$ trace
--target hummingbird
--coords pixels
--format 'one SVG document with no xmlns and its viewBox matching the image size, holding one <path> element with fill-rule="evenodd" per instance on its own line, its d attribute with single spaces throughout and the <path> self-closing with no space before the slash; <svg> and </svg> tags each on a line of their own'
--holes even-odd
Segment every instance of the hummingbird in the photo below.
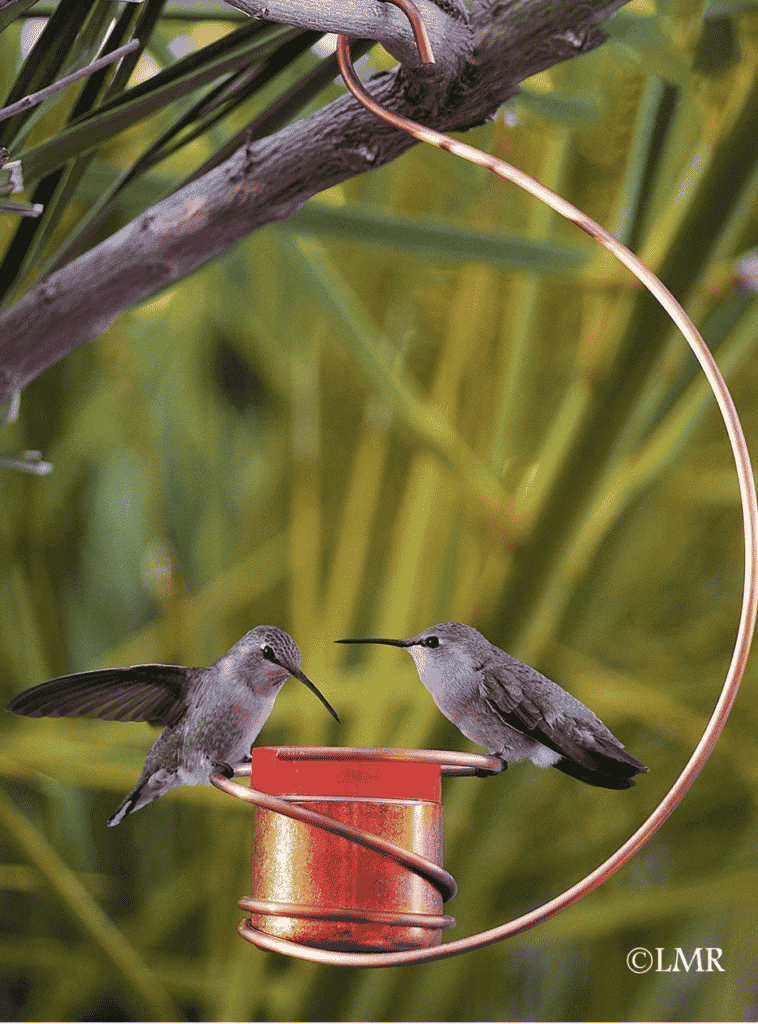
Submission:
<svg viewBox="0 0 758 1024">
<path fill-rule="evenodd" d="M 632 777 L 648 769 L 625 750 L 623 746 L 592 711 L 550 679 L 490 643 L 479 631 L 465 624 L 450 622 L 434 626 L 410 639 L 354 638 L 335 642 L 385 644 L 406 649 L 415 662 L 419 677 L 441 712 L 466 736 L 502 760 L 504 770 L 509 762 L 528 758 L 539 767 L 551 767 L 591 785 L 612 789 L 626 789 L 636 784 Z"/>
<path fill-rule="evenodd" d="M 216 770 L 231 778 L 233 763 L 250 758 L 250 748 L 270 715 L 278 693 L 289 676 L 299 680 L 314 693 L 339 723 L 338 714 L 301 669 L 301 654 L 292 637 L 276 626 L 257 626 L 208 668 L 153 664 L 90 671 L 55 678 L 16 695 L 6 709 L 14 714 L 32 717 L 48 716 L 146 722 L 164 728 L 148 755 L 138 782 L 107 821 L 113 827 L 127 816 L 176 786 L 210 784 L 209 774 Z"/>
</svg>

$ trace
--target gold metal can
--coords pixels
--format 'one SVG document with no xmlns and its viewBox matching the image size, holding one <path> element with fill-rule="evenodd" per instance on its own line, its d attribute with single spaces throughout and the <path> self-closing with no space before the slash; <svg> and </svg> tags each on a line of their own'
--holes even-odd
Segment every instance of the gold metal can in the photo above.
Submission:
<svg viewBox="0 0 758 1024">
<path fill-rule="evenodd" d="M 442 943 L 442 929 L 454 925 L 454 919 L 442 915 L 442 894 L 435 884 L 391 856 L 307 822 L 258 806 L 255 811 L 252 897 L 239 903 L 251 912 L 251 926 L 276 937 L 328 949 L 382 951 L 424 948 Z M 275 748 L 254 748 L 251 787 L 280 796 L 292 804 L 386 840 L 441 867 L 443 855 L 443 810 L 439 797 L 439 766 L 412 762 L 324 761 L 298 764 L 295 775 L 286 767 L 279 778 Z M 386 796 L 388 789 L 397 790 L 414 796 Z M 413 779 L 414 768 L 421 768 L 417 781 Z"/>
</svg>

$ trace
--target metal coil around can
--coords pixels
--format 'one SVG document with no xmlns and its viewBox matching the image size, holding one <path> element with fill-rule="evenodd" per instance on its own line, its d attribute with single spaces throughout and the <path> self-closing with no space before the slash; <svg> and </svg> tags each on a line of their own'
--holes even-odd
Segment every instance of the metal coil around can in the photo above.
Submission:
<svg viewBox="0 0 758 1024">
<path fill-rule="evenodd" d="M 458 889 L 454 878 L 438 864 L 385 838 L 291 802 L 294 798 L 277 797 L 243 785 L 214 772 L 210 782 L 222 791 L 263 808 L 318 828 L 380 854 L 428 882 L 436 888 L 443 902 L 452 898 Z M 423 929 L 432 932 L 455 926 L 455 919 L 449 915 L 360 908 L 327 907 L 242 897 L 239 906 L 253 914 L 319 921 L 336 921 L 396 928 Z M 356 748 L 278 747 L 278 756 L 283 760 L 401 761 L 421 761 L 440 765 L 440 774 L 446 776 L 472 775 L 476 773 L 496 773 L 503 769 L 500 758 L 460 752 Z M 429 952 L 429 948 L 418 950 L 395 950 L 387 952 L 350 952 L 300 943 L 264 932 L 248 919 L 237 927 L 243 938 L 259 946 L 308 959 L 327 957 L 321 962 L 360 964 L 365 966 L 389 963 L 387 959 L 413 952 Z M 234 777 L 250 777 L 252 765 L 245 763 L 234 767 Z"/>
<path fill-rule="evenodd" d="M 718 700 L 705 729 L 685 768 L 656 808 L 630 838 L 591 873 L 558 896 L 508 923 L 436 948 L 384 953 L 351 953 L 307 947 L 255 931 L 246 924 L 238 926 L 242 936 L 264 948 L 326 964 L 346 966 L 384 966 L 431 961 L 474 950 L 525 931 L 564 911 L 596 888 L 639 851 L 675 809 L 702 770 L 720 736 L 735 701 L 749 653 L 758 612 L 758 499 L 745 437 L 732 397 L 714 358 L 682 307 L 654 274 L 637 257 L 594 221 L 551 191 L 503 161 L 395 114 L 374 100 L 361 83 L 353 69 L 348 38 L 342 34 L 338 41 L 339 67 L 349 89 L 364 107 L 421 141 L 430 143 L 491 170 L 532 194 L 597 240 L 635 275 L 660 304 L 683 335 L 703 370 L 717 403 L 728 434 L 740 487 L 745 548 L 742 609 L 731 662 Z M 290 815 L 295 808 L 215 774 L 209 780 L 218 788 L 253 803 L 274 802 L 280 813 Z M 409 16 L 423 63 L 434 60 L 418 11 L 412 0 L 390 0 Z M 319 827 L 346 835 L 329 820 L 317 815 L 321 820 L 309 819 Z M 462 760 L 477 755 L 451 755 L 449 764 L 462 766 Z M 422 865 L 427 878 L 439 870 L 428 862 Z M 386 853 L 407 858 L 407 851 L 397 848 Z M 467 770 L 442 771 L 446 774 L 472 774 Z M 248 774 L 241 765 L 240 775 Z"/>
</svg>

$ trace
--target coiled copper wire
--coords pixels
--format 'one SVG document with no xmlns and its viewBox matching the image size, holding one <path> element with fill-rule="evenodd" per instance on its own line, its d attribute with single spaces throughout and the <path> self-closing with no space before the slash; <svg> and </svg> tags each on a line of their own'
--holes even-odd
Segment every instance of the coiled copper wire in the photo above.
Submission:
<svg viewBox="0 0 758 1024">
<path fill-rule="evenodd" d="M 293 802 L 297 797 L 279 797 L 240 785 L 218 773 L 211 774 L 211 783 L 228 794 L 356 843 L 385 857 L 435 886 L 443 902 L 452 898 L 458 890 L 454 878 L 438 864 L 381 836 L 319 813 Z M 274 749 L 278 759 L 288 761 L 304 760 L 359 761 L 382 761 L 425 762 L 440 765 L 440 774 L 444 776 L 472 775 L 476 773 L 497 773 L 502 770 L 502 761 L 497 757 L 449 751 L 354 748 L 280 747 Z M 288 919 L 328 920 L 411 929 L 423 929 L 434 932 L 455 926 L 455 919 L 447 915 L 428 913 L 412 913 L 361 908 L 328 907 L 297 902 L 284 902 L 243 897 L 238 905 L 256 915 L 267 915 Z M 278 937 L 254 927 L 249 919 L 238 927 L 243 937 L 260 946 L 291 952 L 312 947 Z M 234 767 L 234 777 L 250 777 L 252 768 L 251 764 L 241 764 Z M 375 955 L 386 957 L 393 953 L 359 953 L 360 957 Z M 333 950 L 319 951 L 342 956 L 356 955 Z M 293 870 L 309 870 L 302 865 L 293 865 Z M 375 798 L 374 803 L 380 806 L 385 802 Z M 432 937 L 425 945 L 439 940 Z"/>
<path fill-rule="evenodd" d="M 246 923 L 239 926 L 241 935 L 259 946 L 320 963 L 345 966 L 378 967 L 429 961 L 449 957 L 491 944 L 531 928 L 568 908 L 606 880 L 643 847 L 677 806 L 699 774 L 717 742 L 734 704 L 750 650 L 758 606 L 758 506 L 751 464 L 742 427 L 728 388 L 707 346 L 682 307 L 660 281 L 635 255 L 584 213 L 516 168 L 471 146 L 408 119 L 382 106 L 366 91 L 354 72 L 346 36 L 338 37 L 338 57 L 345 84 L 361 104 L 381 118 L 421 140 L 490 169 L 528 191 L 571 220 L 617 256 L 655 296 L 684 335 L 703 370 L 716 399 L 729 437 L 740 486 L 745 547 L 745 563 L 742 611 L 731 663 L 717 705 L 690 760 L 661 803 L 625 844 L 583 880 L 536 909 L 504 925 L 432 948 L 380 953 L 355 953 L 315 948 L 294 943 L 250 929 Z M 218 775 L 211 775 L 213 785 L 245 800 L 274 808 L 284 814 L 294 814 L 295 809 L 284 801 L 247 789 Z M 355 842 L 370 844 L 429 878 L 434 877 L 449 890 L 454 881 L 432 871 L 428 861 L 414 866 L 408 852 L 372 837 L 354 835 Z M 411 22 L 423 62 L 435 62 L 423 22 L 412 0 L 387 0 L 403 10 Z M 444 753 L 445 774 L 471 774 L 474 755 Z M 349 835 L 348 829 L 327 818 L 317 822 L 301 807 L 296 815 L 343 836 Z M 249 766 L 238 766 L 238 775 L 249 774 Z M 436 756 L 442 752 L 416 752 Z"/>
</svg>

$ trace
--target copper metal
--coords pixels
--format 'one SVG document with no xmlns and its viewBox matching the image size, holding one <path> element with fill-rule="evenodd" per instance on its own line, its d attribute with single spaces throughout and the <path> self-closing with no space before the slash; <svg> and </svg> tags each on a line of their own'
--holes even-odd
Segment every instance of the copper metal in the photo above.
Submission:
<svg viewBox="0 0 758 1024">
<path fill-rule="evenodd" d="M 239 927 L 242 936 L 260 946 L 271 948 L 270 943 L 284 943 L 290 951 L 316 948 L 340 955 L 355 955 L 355 950 L 382 950 L 381 956 L 438 946 L 442 929 L 454 926 L 454 918 L 441 914 L 442 903 L 455 895 L 457 887 L 451 875 L 442 868 L 442 805 L 429 801 L 365 798 L 358 800 L 289 796 L 284 799 L 241 785 L 216 773 L 210 781 L 223 791 L 257 805 L 255 845 L 265 856 L 253 860 L 253 895 L 238 901 L 252 916 Z M 501 771 L 500 758 L 460 752 L 355 748 L 275 747 L 280 760 L 421 761 L 440 765 L 440 773 L 447 776 Z M 339 837 L 329 849 L 328 862 L 323 863 L 322 846 L 314 836 L 313 827 Z M 253 766 L 243 763 L 233 769 L 236 777 L 249 777 Z M 298 870 L 293 870 L 289 851 L 297 851 Z M 349 891 L 363 880 L 360 898 Z M 339 901 L 360 902 L 360 907 L 342 907 Z M 377 832 L 355 826 L 356 817 Z M 414 912 L 386 908 L 393 907 L 413 906 Z M 285 850 L 286 860 L 268 853 Z M 370 899 L 366 900 L 366 879 L 370 879 Z"/>
<path fill-rule="evenodd" d="M 365 90 L 355 74 L 350 57 L 348 38 L 340 35 L 338 42 L 338 57 L 345 82 L 358 101 L 381 118 L 421 140 L 490 169 L 536 196 L 596 239 L 630 269 L 661 304 L 683 334 L 699 362 L 716 398 L 731 444 L 740 486 L 745 547 L 745 563 L 742 611 L 731 663 L 717 705 L 690 760 L 664 799 L 631 838 L 589 875 L 554 899 L 504 925 L 433 948 L 377 953 L 336 951 L 310 947 L 252 929 L 246 922 L 238 928 L 244 937 L 262 947 L 320 963 L 345 966 L 378 967 L 429 961 L 449 957 L 491 944 L 527 930 L 568 908 L 601 884 L 633 856 L 650 839 L 676 807 L 702 770 L 722 731 L 735 700 L 749 654 L 755 624 L 758 599 L 758 506 L 750 461 L 744 434 L 729 390 L 707 346 L 681 306 L 660 281 L 635 255 L 584 213 L 530 177 L 505 162 L 384 108 Z M 214 785 L 251 802 L 274 802 L 282 813 L 295 816 L 295 808 L 215 775 L 210 777 Z M 390 0 L 409 15 L 423 59 L 428 42 L 417 29 L 418 12 L 411 0 Z M 406 851 L 390 851 L 391 844 L 382 844 L 388 854 L 411 864 Z M 445 754 L 449 764 L 463 764 L 456 755 Z M 319 827 L 335 830 L 335 823 L 322 821 Z M 366 837 L 353 837 L 355 841 L 367 844 Z M 432 873 L 427 863 L 424 870 L 428 879 Z M 349 836 L 347 825 L 338 834 Z"/>
<path fill-rule="evenodd" d="M 255 813 L 252 899 L 243 902 L 252 913 L 249 927 L 281 938 L 329 949 L 380 951 L 431 947 L 442 942 L 442 928 L 455 926 L 454 918 L 442 917 L 442 893 L 430 880 L 398 867 L 394 859 L 337 835 L 325 839 L 323 832 L 309 824 L 259 807 Z M 365 799 L 324 799 L 287 797 L 288 801 L 334 820 L 371 831 L 442 866 L 442 805 L 428 801 Z M 310 914 L 307 908 L 327 908 Z"/>
<path fill-rule="evenodd" d="M 732 449 L 740 488 L 745 549 L 743 600 L 739 626 L 731 663 L 717 705 L 690 760 L 664 799 L 628 841 L 583 880 L 536 909 L 504 925 L 431 949 L 378 954 L 337 952 L 309 948 L 268 936 L 253 936 L 240 927 L 241 934 L 263 947 L 321 963 L 346 966 L 387 966 L 440 959 L 485 946 L 527 930 L 568 908 L 609 878 L 648 841 L 677 806 L 699 774 L 717 742 L 733 706 L 744 672 L 754 632 L 758 602 L 758 506 L 751 464 L 744 434 L 732 397 L 710 351 L 683 308 L 647 266 L 590 217 L 540 183 L 500 159 L 404 117 L 382 106 L 364 89 L 353 69 L 347 36 L 338 38 L 338 60 L 346 85 L 360 103 L 381 118 L 417 138 L 491 170 L 518 185 L 582 228 L 626 265 L 659 302 L 680 329 L 699 362 L 719 406 Z M 411 0 L 390 0 L 407 14 L 416 31 L 418 12 Z M 417 43 L 422 53 L 421 36 L 416 32 Z"/>
<path fill-rule="evenodd" d="M 427 30 L 420 12 L 412 0 L 383 0 L 397 7 L 406 15 L 411 24 L 419 54 L 423 63 L 434 64 L 435 60 Z M 349 46 L 349 40 L 347 36 L 338 37 L 345 40 L 345 45 Z"/>
</svg>

